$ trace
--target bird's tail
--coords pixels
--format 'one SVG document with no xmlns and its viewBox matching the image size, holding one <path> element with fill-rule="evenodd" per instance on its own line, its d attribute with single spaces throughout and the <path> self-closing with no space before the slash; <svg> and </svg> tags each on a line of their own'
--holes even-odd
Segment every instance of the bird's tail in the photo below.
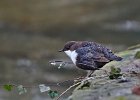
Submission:
<svg viewBox="0 0 140 100">
<path fill-rule="evenodd" d="M 124 58 L 116 56 L 114 60 L 119 61 L 120 61 Z"/>
<path fill-rule="evenodd" d="M 123 58 L 116 55 L 112 53 L 111 52 L 108 56 L 110 57 L 108 57 L 110 60 L 121 61 Z"/>
</svg>

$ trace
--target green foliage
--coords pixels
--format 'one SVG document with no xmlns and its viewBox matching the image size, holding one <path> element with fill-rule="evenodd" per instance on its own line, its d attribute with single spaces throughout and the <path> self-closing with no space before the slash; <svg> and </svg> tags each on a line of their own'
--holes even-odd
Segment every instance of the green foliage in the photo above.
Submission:
<svg viewBox="0 0 140 100">
<path fill-rule="evenodd" d="M 27 89 L 22 85 L 14 85 L 10 84 L 6 84 L 2 86 L 4 87 L 3 88 L 7 91 L 12 91 L 14 86 L 15 88 L 16 86 L 17 92 L 18 90 L 19 95 L 26 93 L 27 93 Z M 43 85 L 45 84 L 40 84 L 39 86 L 40 92 L 44 92 L 48 91 L 48 94 L 52 99 L 58 96 L 59 95 L 57 91 L 50 90 L 50 87 L 48 86 Z"/>
<path fill-rule="evenodd" d="M 120 96 L 115 99 L 116 100 L 126 100 L 126 98 L 124 96 Z"/>
<path fill-rule="evenodd" d="M 121 70 L 120 68 L 116 68 L 113 66 L 111 66 L 111 71 L 109 77 L 111 79 L 116 79 L 120 76 L 122 76 L 122 75 L 121 72 L 120 74 Z"/>
<path fill-rule="evenodd" d="M 86 89 L 90 87 L 91 83 L 89 82 L 84 83 L 82 86 L 81 85 L 79 89 Z"/>
<path fill-rule="evenodd" d="M 58 96 L 58 92 L 56 91 L 52 91 L 51 89 L 48 93 L 48 94 L 52 99 Z"/>
<path fill-rule="evenodd" d="M 13 87 L 13 85 L 9 84 L 5 84 L 3 87 L 4 89 L 8 91 L 12 91 Z"/>
</svg>

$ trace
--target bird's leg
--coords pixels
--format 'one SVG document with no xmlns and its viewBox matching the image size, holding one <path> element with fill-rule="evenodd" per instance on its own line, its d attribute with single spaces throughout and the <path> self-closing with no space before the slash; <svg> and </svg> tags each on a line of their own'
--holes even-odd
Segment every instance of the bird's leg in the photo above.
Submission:
<svg viewBox="0 0 140 100">
<path fill-rule="evenodd" d="M 89 70 L 87 74 L 86 78 L 88 77 L 92 77 L 90 76 L 95 72 L 93 70 Z"/>
<path fill-rule="evenodd" d="M 74 82 L 78 82 L 91 77 L 91 75 L 95 72 L 93 70 L 89 70 L 86 76 L 87 77 L 79 77 L 74 79 Z"/>
</svg>

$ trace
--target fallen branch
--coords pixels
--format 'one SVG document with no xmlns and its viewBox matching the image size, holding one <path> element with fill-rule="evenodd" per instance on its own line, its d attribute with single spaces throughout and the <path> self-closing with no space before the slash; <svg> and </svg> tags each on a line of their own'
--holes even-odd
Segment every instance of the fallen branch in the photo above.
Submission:
<svg viewBox="0 0 140 100">
<path fill-rule="evenodd" d="M 85 82 L 86 81 L 90 80 L 91 79 L 96 79 L 93 77 L 86 77 L 86 78 L 79 82 L 74 84 L 68 88 L 57 97 L 56 100 L 59 100 L 60 98 L 61 97 L 68 91 L 72 88 L 80 84 Z"/>
<path fill-rule="evenodd" d="M 75 84 L 66 89 L 64 92 L 62 92 L 56 100 L 59 100 L 61 96 L 62 96 L 68 91 L 72 88 L 82 83 L 80 82 L 79 82 Z"/>
</svg>

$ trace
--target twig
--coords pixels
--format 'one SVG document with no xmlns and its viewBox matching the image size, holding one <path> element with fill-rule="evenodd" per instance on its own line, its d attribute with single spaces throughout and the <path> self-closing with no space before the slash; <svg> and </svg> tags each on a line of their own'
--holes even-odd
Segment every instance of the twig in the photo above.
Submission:
<svg viewBox="0 0 140 100">
<path fill-rule="evenodd" d="M 93 77 L 87 77 L 87 78 L 75 84 L 74 84 L 68 88 L 63 92 L 59 95 L 60 96 L 55 99 L 58 100 L 59 100 L 61 96 L 63 96 L 67 91 L 76 86 L 88 80 L 93 79 L 95 78 Z"/>
<path fill-rule="evenodd" d="M 62 92 L 56 100 L 59 100 L 61 96 L 65 94 L 67 91 L 76 86 L 82 83 L 83 82 L 79 82 L 75 84 L 66 89 L 64 92 Z"/>
</svg>

